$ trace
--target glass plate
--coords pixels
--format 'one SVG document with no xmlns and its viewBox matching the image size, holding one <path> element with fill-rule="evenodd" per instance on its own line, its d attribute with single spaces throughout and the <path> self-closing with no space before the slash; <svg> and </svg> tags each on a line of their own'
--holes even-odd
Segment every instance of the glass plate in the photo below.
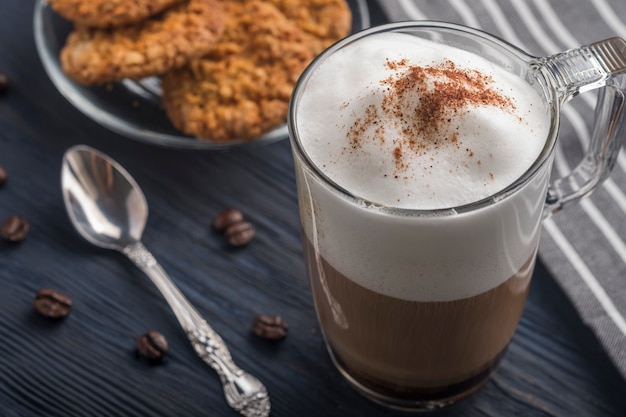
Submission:
<svg viewBox="0 0 626 417">
<path fill-rule="evenodd" d="M 250 141 L 237 140 L 221 143 L 202 140 L 185 135 L 174 127 L 167 117 L 161 103 L 159 79 L 155 76 L 135 82 L 128 80 L 103 86 L 83 86 L 67 78 L 60 67 L 59 54 L 69 33 L 72 29 L 72 24 L 54 12 L 44 0 L 36 0 L 34 12 L 34 33 L 37 50 L 48 75 L 61 94 L 81 112 L 103 126 L 124 136 L 144 142 L 167 147 L 195 149 L 217 149 L 240 145 L 269 143 L 286 138 L 288 134 L 286 124 L 280 126 L 257 139 Z M 352 33 L 368 27 L 370 23 L 366 0 L 347 0 L 352 12 Z"/>
</svg>

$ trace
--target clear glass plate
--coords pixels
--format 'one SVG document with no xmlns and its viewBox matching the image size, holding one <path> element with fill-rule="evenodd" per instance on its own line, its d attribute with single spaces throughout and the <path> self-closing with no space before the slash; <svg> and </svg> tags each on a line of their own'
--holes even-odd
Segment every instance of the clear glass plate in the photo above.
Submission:
<svg viewBox="0 0 626 417">
<path fill-rule="evenodd" d="M 34 33 L 37 50 L 47 73 L 60 93 L 81 112 L 103 126 L 124 136 L 144 142 L 167 147 L 195 149 L 219 149 L 234 146 L 271 143 L 286 138 L 288 134 L 286 124 L 280 126 L 261 137 L 251 141 L 236 140 L 225 143 L 212 142 L 185 135 L 173 126 L 166 115 L 161 102 L 159 80 L 156 76 L 136 82 L 128 80 L 104 86 L 83 86 L 67 78 L 60 67 L 59 54 L 69 33 L 72 29 L 72 24 L 54 12 L 45 0 L 36 0 L 34 12 Z M 370 23 L 366 0 L 348 0 L 352 13 L 352 31 L 355 32 L 368 27 Z"/>
</svg>

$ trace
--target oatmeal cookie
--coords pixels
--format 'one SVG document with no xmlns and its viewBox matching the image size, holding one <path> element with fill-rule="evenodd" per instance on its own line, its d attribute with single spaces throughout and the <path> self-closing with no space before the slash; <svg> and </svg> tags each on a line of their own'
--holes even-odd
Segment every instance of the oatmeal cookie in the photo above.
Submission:
<svg viewBox="0 0 626 417">
<path fill-rule="evenodd" d="M 262 135 L 285 121 L 289 99 L 294 85 L 299 75 L 313 57 L 301 30 L 270 3 L 263 1 L 243 2 L 232 0 L 222 3 L 227 24 L 220 40 L 208 54 L 184 67 L 167 73 L 162 78 L 163 99 L 166 111 L 174 126 L 186 133 L 200 138 L 220 142 L 235 140 L 251 140 Z"/>
<path fill-rule="evenodd" d="M 350 8 L 345 0 L 265 0 L 276 6 L 286 17 L 294 22 L 304 33 L 313 53 L 317 55 L 337 40 L 341 39 L 349 34 L 351 30 L 352 20 L 352 16 Z"/>
<path fill-rule="evenodd" d="M 183 66 L 192 59 L 202 56 L 214 47 L 224 28 L 224 20 L 221 5 L 215 0 L 190 0 L 168 9 L 163 13 L 134 25 L 105 29 L 91 28 L 79 26 L 69 35 L 60 57 L 62 68 L 69 77 L 82 84 L 91 85 L 119 81 L 125 78 L 136 79 L 159 74 L 171 69 Z"/>
<path fill-rule="evenodd" d="M 138 22 L 143 20 L 160 12 L 170 6 L 183 1 L 181 0 L 47 0 L 52 9 L 67 19 L 79 25 L 93 27 L 107 27 L 124 25 Z"/>
</svg>

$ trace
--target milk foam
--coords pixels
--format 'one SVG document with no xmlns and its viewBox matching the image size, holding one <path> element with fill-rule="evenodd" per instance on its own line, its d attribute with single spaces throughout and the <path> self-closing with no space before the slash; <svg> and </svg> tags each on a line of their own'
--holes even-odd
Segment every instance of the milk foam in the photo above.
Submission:
<svg viewBox="0 0 626 417">
<path fill-rule="evenodd" d="M 297 131 L 302 147 L 312 161 L 333 181 L 357 196 L 380 205 L 400 208 L 429 209 L 454 207 L 483 199 L 510 185 L 530 167 L 541 151 L 549 134 L 550 118 L 538 93 L 522 79 L 471 53 L 404 34 L 389 33 L 374 35 L 347 46 L 326 59 L 311 76 L 296 109 Z M 467 214 L 437 219 L 393 216 L 342 199 L 304 172 L 299 173 L 300 186 L 308 195 L 301 198 L 305 218 L 312 215 L 312 222 L 304 221 L 305 233 L 319 251 L 336 269 L 367 288 L 404 299 L 424 301 L 443 301 L 468 297 L 493 288 L 516 273 L 535 251 L 539 233 L 539 221 L 548 168 L 514 197 L 493 206 Z"/>
<path fill-rule="evenodd" d="M 388 32 L 350 46 L 327 59 L 311 78 L 306 92 L 299 104 L 299 130 L 306 152 L 316 165 L 323 166 L 326 175 L 358 196 L 374 202 L 395 207 L 427 209 L 453 207 L 482 199 L 508 186 L 530 166 L 540 152 L 547 137 L 550 121 L 540 97 L 534 89 L 520 78 L 500 69 L 482 58 L 464 51 L 417 39 L 409 35 Z M 451 122 L 441 123 L 440 147 L 426 146 L 414 151 L 405 146 L 402 150 L 404 167 L 399 169 L 394 154 L 403 135 L 400 131 L 407 124 L 398 124 L 399 116 L 393 117 L 380 111 L 389 86 L 380 82 L 391 78 L 397 79 L 412 66 L 445 68 L 450 61 L 454 62 L 459 72 L 477 70 L 486 78 L 491 78 L 490 89 L 510 99 L 512 105 L 507 107 L 470 105 L 460 111 L 450 111 L 446 116 Z M 354 132 L 354 128 L 368 111 L 368 107 L 377 109 L 377 124 L 370 123 L 362 132 Z M 401 116 L 410 118 L 417 104 L 409 102 Z M 446 138 L 458 133 L 455 144 L 446 143 Z M 358 149 L 351 140 L 356 134 L 360 135 Z M 398 68 L 388 64 L 405 61 L 409 63 Z M 408 99 L 419 100 L 415 91 Z M 375 133 L 384 132 L 384 141 Z M 430 82 L 444 79 L 433 77 Z"/>
</svg>

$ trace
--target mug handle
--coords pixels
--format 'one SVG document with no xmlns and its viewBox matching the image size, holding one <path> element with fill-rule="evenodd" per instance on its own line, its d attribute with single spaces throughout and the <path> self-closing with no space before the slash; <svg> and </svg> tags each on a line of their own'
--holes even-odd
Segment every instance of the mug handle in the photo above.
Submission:
<svg viewBox="0 0 626 417">
<path fill-rule="evenodd" d="M 559 104 L 562 105 L 580 93 L 599 88 L 594 124 L 590 143 L 583 159 L 567 176 L 552 181 L 548 188 L 544 212 L 544 218 L 556 213 L 566 205 L 587 196 L 609 176 L 616 162 L 626 131 L 626 41 L 617 37 L 608 39 L 538 60 L 537 69 L 545 74 L 556 91 Z"/>
</svg>

